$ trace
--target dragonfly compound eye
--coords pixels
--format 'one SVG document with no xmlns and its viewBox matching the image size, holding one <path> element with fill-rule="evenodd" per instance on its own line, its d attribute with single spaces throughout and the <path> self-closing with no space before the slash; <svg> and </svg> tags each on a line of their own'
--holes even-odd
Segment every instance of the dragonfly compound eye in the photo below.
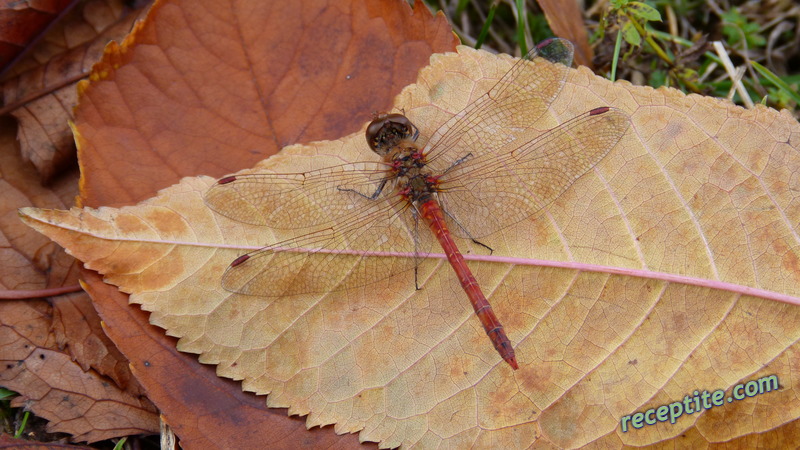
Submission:
<svg viewBox="0 0 800 450">
<path fill-rule="evenodd" d="M 366 132 L 366 137 L 368 144 L 372 150 L 380 155 L 385 155 L 392 148 L 399 144 L 402 140 L 413 139 L 416 134 L 416 129 L 409 119 L 401 114 L 393 113 L 391 114 L 379 114 L 368 126 Z"/>
</svg>

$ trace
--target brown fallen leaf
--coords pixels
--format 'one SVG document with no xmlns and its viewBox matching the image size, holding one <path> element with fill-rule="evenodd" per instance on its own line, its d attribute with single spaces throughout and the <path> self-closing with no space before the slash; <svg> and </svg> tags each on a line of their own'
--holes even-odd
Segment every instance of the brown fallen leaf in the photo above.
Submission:
<svg viewBox="0 0 800 450">
<path fill-rule="evenodd" d="M 5 2 L 0 8 L 0 74 L 4 73 L 9 65 L 16 59 L 38 39 L 50 25 L 77 3 L 73 0 L 55 0 L 47 2 Z"/>
<path fill-rule="evenodd" d="M 143 397 L 141 387 L 131 377 L 127 362 L 102 331 L 99 318 L 92 308 L 85 292 L 49 298 L 50 303 L 40 300 L 24 302 L 0 301 L 0 319 L 4 338 L 0 347 L 0 385 L 20 393 L 15 403 L 48 420 L 48 429 L 66 433 L 91 441 L 158 429 L 158 417 L 151 403 Z M 78 284 L 78 264 L 60 248 L 19 226 L 14 214 L 19 207 L 32 204 L 44 207 L 66 207 L 77 193 L 77 173 L 65 174 L 48 187 L 39 186 L 39 176 L 30 164 L 23 162 L 15 142 L 15 128 L 9 119 L 0 122 L 0 218 L 0 238 L 5 242 L 0 260 L 1 288 L 17 291 Z M 130 414 L 131 402 L 137 404 L 141 414 Z M 73 401 L 56 401 L 60 393 L 64 397 L 72 397 Z M 46 355 L 46 364 L 38 358 Z"/>
<path fill-rule="evenodd" d="M 583 22 L 583 13 L 577 2 L 563 2 L 556 0 L 538 0 L 539 5 L 545 14 L 548 24 L 553 31 L 554 35 L 570 41 L 575 45 L 575 65 L 582 66 L 593 67 L 593 52 L 588 39 L 587 30 Z"/>
<path fill-rule="evenodd" d="M 2 98 L 0 102 L 0 114 L 11 114 L 19 123 L 19 136 L 22 154 L 35 165 L 45 183 L 75 163 L 75 145 L 69 123 L 73 118 L 73 109 L 77 103 L 77 92 L 75 85 L 79 80 L 88 76 L 93 64 L 102 56 L 104 48 L 110 40 L 121 40 L 130 30 L 134 22 L 144 9 L 131 10 L 124 0 L 92 0 L 82 2 L 67 14 L 46 33 L 30 54 L 16 65 L 2 80 L 0 87 Z"/>
<path fill-rule="evenodd" d="M 68 355 L 58 350 L 55 341 L 49 338 L 50 309 L 46 302 L 13 301 L 3 303 L 0 321 L 0 356 L 0 384 L 21 394 L 12 400 L 11 407 L 27 406 L 37 415 L 49 419 L 48 432 L 61 432 L 73 434 L 76 440 L 92 442 L 130 434 L 151 433 L 158 428 L 157 416 L 147 398 L 138 398 L 128 394 L 93 371 L 85 371 L 78 365 L 72 362 Z M 13 325 L 7 320 L 14 320 Z"/>
<path fill-rule="evenodd" d="M 164 336 L 164 331 L 148 323 L 149 314 L 137 307 L 129 307 L 128 296 L 113 286 L 103 283 L 96 272 L 84 270 L 87 291 L 95 299 L 104 300 L 95 303 L 104 319 L 109 336 L 125 351 L 138 381 L 147 388 L 147 395 L 161 405 L 162 418 L 170 424 L 184 448 L 259 448 L 267 441 L 271 448 L 357 448 L 359 444 L 356 435 L 337 436 L 329 427 L 306 430 L 305 419 L 287 417 L 286 409 L 268 409 L 264 397 L 241 392 L 241 383 L 218 377 L 213 366 L 198 364 L 195 356 L 179 352 L 176 348 L 176 339 Z"/>
<path fill-rule="evenodd" d="M 93 305 L 89 296 L 82 292 L 78 294 L 65 295 L 52 298 L 50 301 L 53 306 L 52 331 L 55 335 L 58 347 L 67 350 L 75 362 L 85 371 L 91 368 L 114 381 L 116 386 L 134 396 L 145 396 L 141 386 L 133 380 L 128 361 L 119 351 L 103 331 L 100 319 Z"/>
<path fill-rule="evenodd" d="M 111 44 L 93 72 L 90 83 L 81 84 L 81 102 L 76 111 L 75 127 L 82 163 L 82 198 L 87 206 L 134 204 L 183 177 L 200 174 L 222 175 L 249 166 L 289 144 L 336 138 L 354 131 L 376 111 L 388 109 L 394 96 L 413 79 L 432 53 L 451 50 L 458 42 L 441 14 L 434 17 L 421 2 L 414 10 L 407 3 L 394 0 L 307 0 L 302 3 L 268 2 L 252 0 L 236 3 L 215 1 L 175 0 L 155 4 L 144 21 L 119 45 Z"/>
<path fill-rule="evenodd" d="M 208 177 L 188 178 L 134 207 L 57 211 L 22 209 L 24 221 L 60 243 L 151 313 L 151 321 L 179 338 L 178 349 L 200 354 L 200 362 L 217 365 L 217 374 L 242 381 L 244 390 L 265 394 L 270 407 L 289 407 L 289 414 L 308 414 L 307 426 L 334 424 L 337 432 L 360 432 L 360 439 L 379 442 L 381 446 L 422 445 L 525 447 L 537 442 L 563 447 L 593 443 L 646 445 L 689 436 L 695 443 L 753 439 L 790 440 L 800 414 L 798 395 L 798 307 L 766 298 L 797 302 L 800 295 L 797 234 L 800 161 L 800 127 L 789 115 L 760 107 L 749 112 L 719 100 L 601 80 L 584 69 L 573 71 L 542 125 L 549 128 L 596 106 L 612 105 L 630 114 L 632 127 L 617 147 L 540 215 L 484 239 L 496 252 L 470 264 L 515 345 L 521 370 L 513 372 L 492 349 L 451 271 L 439 262 L 420 274 L 421 291 L 406 274 L 345 291 L 280 300 L 230 294 L 219 286 L 225 267 L 241 252 L 279 240 L 281 231 L 229 220 L 208 210 L 202 198 L 214 180 Z M 458 54 L 440 55 L 396 101 L 426 137 L 487 89 L 509 68 L 510 60 L 461 47 Z M 680 402 L 697 391 L 726 390 L 774 375 L 778 389 L 639 429 L 621 429 L 625 416 Z M 252 169 L 294 173 L 343 161 L 370 159 L 362 132 L 338 140 L 290 147 Z M 461 242 L 463 251 L 480 249 Z"/>
</svg>

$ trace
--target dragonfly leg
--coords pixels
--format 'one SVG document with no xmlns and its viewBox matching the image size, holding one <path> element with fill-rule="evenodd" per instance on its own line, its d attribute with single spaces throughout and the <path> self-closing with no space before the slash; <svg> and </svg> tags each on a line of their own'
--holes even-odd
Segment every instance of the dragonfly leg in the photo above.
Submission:
<svg viewBox="0 0 800 450">
<path fill-rule="evenodd" d="M 465 155 L 457 160 L 449 167 L 440 174 L 439 173 L 439 177 L 440 177 L 447 173 L 447 172 L 461 164 L 474 156 L 471 152 L 470 152 Z"/>
<path fill-rule="evenodd" d="M 421 290 L 418 281 L 418 270 L 420 261 L 419 252 L 419 215 L 416 206 L 412 210 L 412 216 L 414 219 L 414 230 L 413 234 L 414 246 L 415 264 L 414 268 L 415 288 L 417 290 Z"/>
<path fill-rule="evenodd" d="M 410 138 L 411 141 L 416 141 L 419 136 L 419 130 L 409 119 L 408 123 L 414 131 L 412 136 Z M 404 108 L 401 108 L 401 112 L 404 117 L 406 114 Z"/>
<path fill-rule="evenodd" d="M 337 190 L 341 192 L 352 192 L 360 196 L 369 200 L 376 200 L 380 194 L 383 190 L 389 178 L 384 178 L 374 193 L 368 196 L 360 192 L 353 189 L 344 188 L 337 186 Z"/>
<path fill-rule="evenodd" d="M 476 239 L 472 238 L 470 238 L 472 242 L 485 248 L 488 250 L 489 250 L 491 256 L 493 253 L 493 248 L 481 242 Z"/>
<path fill-rule="evenodd" d="M 465 233 L 469 237 L 472 242 L 476 244 L 489 250 L 490 254 L 493 254 L 493 248 L 483 243 L 472 237 L 471 233 L 463 226 L 461 224 L 458 220 L 445 209 L 443 208 L 445 215 Z"/>
</svg>

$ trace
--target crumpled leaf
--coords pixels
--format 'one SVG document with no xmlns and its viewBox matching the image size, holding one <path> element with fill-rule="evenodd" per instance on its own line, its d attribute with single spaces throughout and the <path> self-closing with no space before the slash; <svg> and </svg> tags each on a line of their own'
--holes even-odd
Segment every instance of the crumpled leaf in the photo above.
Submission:
<svg viewBox="0 0 800 450">
<path fill-rule="evenodd" d="M 0 366 L 0 385 L 17 391 L 20 396 L 15 404 L 22 404 L 35 414 L 48 420 L 48 429 L 72 434 L 78 438 L 91 441 L 158 429 L 158 417 L 152 404 L 142 396 L 141 387 L 132 377 L 127 362 L 103 333 L 99 318 L 92 308 L 85 293 L 76 293 L 43 300 L 20 302 L 0 301 L 0 359 L 6 363 Z M 0 288 L 12 290 L 21 290 L 78 284 L 78 263 L 61 248 L 21 224 L 17 218 L 16 208 L 32 204 L 44 207 L 66 207 L 77 193 L 77 171 L 62 177 L 48 187 L 39 186 L 37 173 L 30 164 L 23 162 L 15 142 L 14 126 L 10 120 L 0 122 L 0 236 L 3 246 L 0 262 Z M 132 414 L 129 410 L 132 406 L 140 411 Z M 61 401 L 65 397 L 70 397 L 73 401 Z"/>
<path fill-rule="evenodd" d="M 27 405 L 38 415 L 49 419 L 48 432 L 65 432 L 74 435 L 76 440 L 92 442 L 132 434 L 151 433 L 158 428 L 158 417 L 147 398 L 138 398 L 122 390 L 92 370 L 86 371 L 72 361 L 69 355 L 59 350 L 52 336 L 48 333 L 51 319 L 47 302 L 5 302 L 0 320 L 0 360 L 0 384 L 20 393 L 11 403 L 14 408 Z"/>
<path fill-rule="evenodd" d="M 92 368 L 101 374 L 112 379 L 116 386 L 130 394 L 143 397 L 144 393 L 139 384 L 134 380 L 129 368 L 129 363 L 103 331 L 101 320 L 93 306 L 91 299 L 85 292 L 55 297 L 50 299 L 53 309 L 51 329 L 55 336 L 58 347 L 67 350 L 76 364 L 86 371 Z"/>
<path fill-rule="evenodd" d="M 14 60 L 40 36 L 54 20 L 58 19 L 64 12 L 73 6 L 75 2 L 68 0 L 57 0 L 45 2 L 4 2 L 0 9 L 0 73 L 5 72 L 6 66 Z"/>
<path fill-rule="evenodd" d="M 214 180 L 207 177 L 187 178 L 137 206 L 63 211 L 21 210 L 25 221 L 61 244 L 151 313 L 151 321 L 179 338 L 178 349 L 199 354 L 201 363 L 217 364 L 217 374 L 243 381 L 244 390 L 267 394 L 270 407 L 289 407 L 290 414 L 308 414 L 308 426 L 335 423 L 337 432 L 360 432 L 360 439 L 380 442 L 381 446 L 424 445 L 522 447 L 537 443 L 565 447 L 592 443 L 644 445 L 687 436 L 695 443 L 771 437 L 775 443 L 793 432 L 800 410 L 798 395 L 798 307 L 742 294 L 746 286 L 798 298 L 800 290 L 796 237 L 799 218 L 800 126 L 787 115 L 763 108 L 747 111 L 722 101 L 602 81 L 586 70 L 572 71 L 545 124 L 550 127 L 597 106 L 612 105 L 631 114 L 632 129 L 609 155 L 541 214 L 486 239 L 498 255 L 513 255 L 517 264 L 488 260 L 470 264 L 516 347 L 520 370 L 513 372 L 492 349 L 450 269 L 444 266 L 421 276 L 423 289 L 416 291 L 409 277 L 396 277 L 351 291 L 288 300 L 235 296 L 219 288 L 222 271 L 242 250 L 274 242 L 277 232 L 228 220 L 205 209 L 202 196 Z M 460 55 L 440 55 L 396 101 L 426 136 L 482 93 L 509 67 L 509 60 L 460 47 Z M 697 390 L 726 389 L 770 374 L 779 377 L 779 390 L 638 430 L 620 431 L 621 417 L 677 401 Z M 360 132 L 337 141 L 292 147 L 258 165 L 255 170 L 300 171 L 344 161 L 370 158 Z M 568 268 L 571 261 L 615 267 L 618 274 Z M 697 285 L 663 281 L 663 273 L 693 277 Z M 560 268 L 526 263 L 533 258 L 563 262 Z"/>
<path fill-rule="evenodd" d="M 66 168 L 74 164 L 75 146 L 69 123 L 73 118 L 73 109 L 77 103 L 76 83 L 89 75 L 93 64 L 102 56 L 104 47 L 111 40 L 120 40 L 129 32 L 134 21 L 144 10 L 133 10 L 122 0 L 90 0 L 79 4 L 50 29 L 36 45 L 28 56 L 13 66 L 13 70 L 4 77 L 0 86 L 0 113 L 9 113 L 18 120 L 21 153 L 36 166 L 44 182 L 48 182 Z"/>
</svg>

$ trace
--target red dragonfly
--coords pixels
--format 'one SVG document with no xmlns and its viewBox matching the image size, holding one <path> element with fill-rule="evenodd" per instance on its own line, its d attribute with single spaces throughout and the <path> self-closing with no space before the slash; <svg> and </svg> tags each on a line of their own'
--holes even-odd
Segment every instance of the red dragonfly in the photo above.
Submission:
<svg viewBox="0 0 800 450">
<path fill-rule="evenodd" d="M 225 290 L 246 295 L 277 297 L 342 290 L 373 283 L 415 268 L 432 250 L 431 236 L 437 238 L 495 349 L 512 368 L 518 369 L 514 348 L 452 237 L 467 238 L 491 251 L 488 246 L 476 240 L 521 221 L 541 211 L 595 165 L 616 145 L 629 126 L 628 115 L 606 105 L 589 111 L 541 134 L 532 128 L 562 88 L 574 52 L 570 42 L 553 38 L 540 44 L 516 64 L 488 92 L 440 127 L 422 148 L 415 142 L 419 132 L 410 120 L 401 114 L 381 114 L 367 126 L 367 143 L 382 160 L 340 165 L 302 173 L 260 173 L 222 177 L 206 194 L 205 201 L 212 210 L 237 221 L 288 231 L 290 238 L 236 258 L 221 278 Z M 420 218 L 434 234 L 418 232 Z"/>
</svg>

